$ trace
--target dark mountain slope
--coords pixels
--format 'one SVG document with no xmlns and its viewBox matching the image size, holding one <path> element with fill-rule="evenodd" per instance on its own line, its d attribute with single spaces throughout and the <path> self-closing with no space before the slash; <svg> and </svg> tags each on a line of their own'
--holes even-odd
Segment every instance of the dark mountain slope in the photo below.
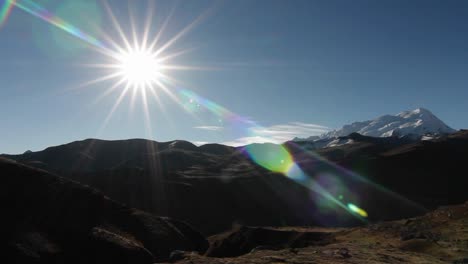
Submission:
<svg viewBox="0 0 468 264">
<path fill-rule="evenodd" d="M 463 186 L 468 186 L 468 178 L 464 176 L 466 172 L 465 166 L 468 162 L 468 130 L 461 131 L 438 139 L 422 141 L 399 143 L 392 143 L 390 138 L 373 138 L 362 136 L 354 137 L 355 143 L 318 150 L 318 154 L 375 182 L 380 185 L 393 190 L 428 207 L 445 204 L 458 203 L 465 201 L 468 196 Z M 298 154 L 297 158 L 303 161 L 303 166 L 309 171 L 314 170 L 311 166 L 311 159 Z M 295 145 L 296 152 L 301 153 Z"/>
<path fill-rule="evenodd" d="M 201 235 L 182 222 L 165 218 L 159 218 L 144 212 L 122 206 L 106 197 L 99 192 L 66 179 L 50 174 L 45 171 L 31 168 L 0 157 L 0 169 L 2 181 L 0 188 L 0 198 L 3 212 L 0 221 L 0 244 L 2 248 L 1 259 L 12 261 L 8 263 L 151 263 L 158 259 L 166 259 L 172 250 L 192 250 L 205 251 L 208 243 Z"/>
<path fill-rule="evenodd" d="M 468 161 L 468 140 L 466 130 L 436 140 L 415 142 L 409 139 L 393 138 L 375 138 L 352 134 L 347 137 L 354 143 L 309 152 L 300 142 L 289 142 L 284 145 L 292 155 L 294 160 L 309 179 L 304 186 L 281 174 L 273 173 L 257 165 L 246 155 L 243 148 L 234 148 L 212 145 L 197 147 L 189 143 L 180 141 L 161 143 L 143 140 L 113 141 L 91 140 L 79 141 L 41 151 L 8 157 L 55 172 L 67 177 L 100 189 L 108 196 L 123 203 L 163 216 L 168 216 L 188 222 L 206 234 L 210 234 L 225 230 L 235 222 L 249 225 L 266 226 L 289 225 L 354 225 L 364 223 L 348 208 L 357 205 L 368 213 L 365 221 L 376 221 L 396 219 L 418 215 L 435 206 L 467 200 L 468 196 L 463 186 L 467 186 L 467 178 L 463 176 L 464 166 Z M 318 191 L 317 185 L 325 191 Z"/>
<path fill-rule="evenodd" d="M 139 140 L 117 141 L 86 140 L 49 148 L 43 151 L 7 157 L 33 165 L 39 164 L 46 169 L 88 185 L 98 188 L 111 198 L 127 204 L 156 214 L 186 221 L 205 233 L 212 233 L 228 229 L 235 222 L 257 225 L 301 225 L 311 223 L 314 204 L 310 199 L 309 191 L 281 175 L 272 173 L 250 162 L 248 158 L 234 148 L 213 144 L 197 147 L 186 142 L 181 144 L 180 141 L 161 143 Z"/>
</svg>

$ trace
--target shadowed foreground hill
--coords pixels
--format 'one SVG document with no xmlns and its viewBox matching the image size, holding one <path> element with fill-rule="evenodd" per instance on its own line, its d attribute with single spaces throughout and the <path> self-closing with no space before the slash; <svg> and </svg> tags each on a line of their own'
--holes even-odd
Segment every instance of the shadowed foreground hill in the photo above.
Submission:
<svg viewBox="0 0 468 264">
<path fill-rule="evenodd" d="M 204 237 L 184 223 L 166 218 L 160 218 L 138 210 L 125 207 L 107 198 L 99 192 L 66 179 L 53 175 L 41 170 L 31 168 L 0 157 L 0 167 L 2 182 L 0 186 L 0 199 L 2 203 L 2 216 L 0 220 L 0 258 L 2 263 L 143 263 L 152 263 L 156 260 L 166 259 L 173 250 L 195 250 L 203 252 L 207 249 L 208 245 Z"/>
<path fill-rule="evenodd" d="M 33 166 L 40 167 L 66 177 L 94 187 L 102 191 L 112 199 L 155 214 L 185 221 L 204 233 L 213 234 L 230 228 L 234 222 L 252 225 L 302 225 L 310 223 L 313 215 L 314 204 L 307 189 L 294 183 L 282 175 L 272 173 L 254 164 L 238 150 L 230 147 L 213 144 L 197 147 L 189 142 L 177 141 L 161 143 L 139 139 L 112 141 L 96 140 L 91 139 L 48 148 L 42 151 L 7 157 Z"/>
</svg>

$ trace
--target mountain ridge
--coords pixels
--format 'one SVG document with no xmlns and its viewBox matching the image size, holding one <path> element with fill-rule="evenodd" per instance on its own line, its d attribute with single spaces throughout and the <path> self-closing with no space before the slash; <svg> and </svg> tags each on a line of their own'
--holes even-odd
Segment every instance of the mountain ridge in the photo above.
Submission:
<svg viewBox="0 0 468 264">
<path fill-rule="evenodd" d="M 457 131 L 447 125 L 430 111 L 422 107 L 412 110 L 404 111 L 394 115 L 383 115 L 371 120 L 353 122 L 345 125 L 340 129 L 330 131 L 318 136 L 313 136 L 306 138 L 294 138 L 293 141 L 309 141 L 317 143 L 317 148 L 334 146 L 338 144 L 345 144 L 348 142 L 343 142 L 339 143 L 339 138 L 346 137 L 353 133 L 358 133 L 365 136 L 376 137 L 410 137 L 418 140 L 423 138 L 428 135 L 436 136 L 453 133 Z"/>
<path fill-rule="evenodd" d="M 354 217 L 338 207 L 331 207 L 324 211 L 319 211 L 324 198 L 281 174 L 272 172 L 258 165 L 243 148 L 229 148 L 225 155 L 205 153 L 203 149 L 192 150 L 184 148 L 187 144 L 172 144 L 177 148 L 167 148 L 170 144 L 158 146 L 152 141 L 107 141 L 91 140 L 82 145 L 80 141 L 51 150 L 12 156 L 2 156 L 34 167 L 43 169 L 100 190 L 109 197 L 124 204 L 161 216 L 167 216 L 187 222 L 205 234 L 211 234 L 228 229 L 234 222 L 249 225 L 312 225 L 316 224 L 349 226 L 357 224 Z M 353 199 L 365 195 L 374 199 L 349 200 L 353 203 L 359 203 L 369 214 L 369 221 L 378 221 L 418 215 L 422 211 L 410 204 L 402 204 L 400 199 L 386 192 L 381 192 L 376 186 L 383 185 L 409 198 L 429 207 L 466 200 L 464 178 L 457 177 L 459 166 L 467 162 L 468 133 L 464 130 L 438 139 L 415 142 L 396 137 L 376 138 L 353 134 L 348 137 L 352 144 L 309 151 L 306 146 L 307 142 L 288 142 L 282 146 L 310 179 L 323 183 L 329 192 Z M 440 181 L 440 175 L 446 175 L 454 185 L 450 188 Z M 370 185 L 360 180 L 363 176 L 375 182 L 379 185 Z M 348 169 L 362 176 L 356 177 L 348 174 Z M 252 148 L 262 149 L 260 145 L 253 145 Z M 221 146 L 214 146 L 215 152 Z M 327 178 L 338 183 L 333 184 Z M 423 182 L 425 188 L 419 188 Z M 210 222 L 215 217 L 217 222 Z M 284 208 L 278 212 L 277 207 Z"/>
</svg>

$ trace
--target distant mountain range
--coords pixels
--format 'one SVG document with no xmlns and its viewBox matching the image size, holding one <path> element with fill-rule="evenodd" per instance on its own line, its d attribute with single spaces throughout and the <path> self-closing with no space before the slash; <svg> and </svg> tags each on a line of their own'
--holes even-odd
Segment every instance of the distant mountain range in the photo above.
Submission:
<svg viewBox="0 0 468 264">
<path fill-rule="evenodd" d="M 373 137 L 394 137 L 405 138 L 414 140 L 429 139 L 443 135 L 454 133 L 457 131 L 447 125 L 428 110 L 424 108 L 418 108 L 414 110 L 402 112 L 396 115 L 384 115 L 372 120 L 357 122 L 343 126 L 341 129 L 331 131 L 318 136 L 313 136 L 306 138 L 294 138 L 293 141 L 298 142 L 303 141 L 307 141 L 311 143 L 309 147 L 319 148 L 336 146 L 350 143 L 353 141 L 345 137 L 353 133 L 357 133 L 361 135 Z"/>
</svg>

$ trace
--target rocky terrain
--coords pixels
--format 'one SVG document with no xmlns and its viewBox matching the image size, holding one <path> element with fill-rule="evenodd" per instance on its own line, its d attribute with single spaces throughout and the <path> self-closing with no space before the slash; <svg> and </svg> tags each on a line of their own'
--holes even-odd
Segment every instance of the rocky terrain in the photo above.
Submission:
<svg viewBox="0 0 468 264">
<path fill-rule="evenodd" d="M 289 263 L 293 264 L 318 263 L 423 263 L 431 264 L 440 263 L 448 263 L 459 264 L 468 263 L 468 202 L 462 205 L 442 207 L 423 216 L 403 220 L 371 224 L 363 227 L 349 228 L 315 228 L 311 227 L 277 228 L 237 227 L 233 230 L 209 238 L 211 243 L 210 249 L 203 255 L 191 252 L 180 252 L 177 263 L 197 264 L 252 263 Z"/>
</svg>

